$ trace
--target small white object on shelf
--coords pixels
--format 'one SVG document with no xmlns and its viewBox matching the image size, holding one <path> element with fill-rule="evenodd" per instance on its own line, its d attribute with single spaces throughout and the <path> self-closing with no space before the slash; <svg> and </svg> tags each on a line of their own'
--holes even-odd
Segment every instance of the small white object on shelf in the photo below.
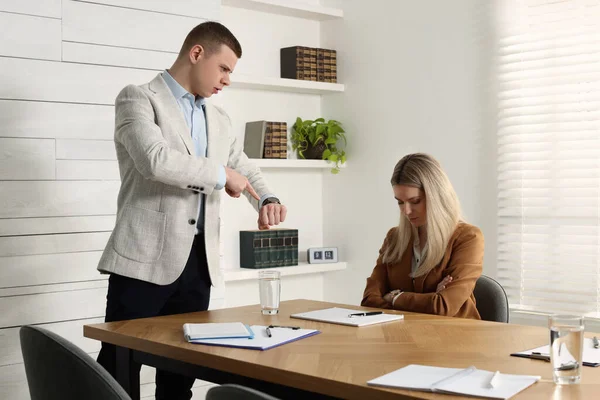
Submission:
<svg viewBox="0 0 600 400">
<path fill-rule="evenodd" d="M 344 91 L 344 84 L 333 83 L 282 78 L 272 77 L 264 77 L 239 74 L 235 74 L 231 82 L 231 88 L 253 89 L 286 92 L 313 94 L 339 93 Z"/>
<path fill-rule="evenodd" d="M 332 264 L 322 264 L 314 265 L 302 262 L 297 266 L 270 268 L 267 270 L 273 270 L 280 271 L 282 277 L 288 276 L 314 274 L 319 273 L 323 273 L 344 270 L 347 266 L 345 262 L 340 262 Z M 250 269 L 236 268 L 238 269 L 222 270 L 224 277 L 224 281 L 227 282 L 249 280 L 258 280 L 258 271 L 265 270 L 267 269 Z"/>
<path fill-rule="evenodd" d="M 311 264 L 334 263 L 338 261 L 338 251 L 337 247 L 319 247 L 317 248 L 309 248 L 307 251 L 307 261 Z"/>
<path fill-rule="evenodd" d="M 310 19 L 320 21 L 343 18 L 343 10 L 336 8 L 321 6 L 300 1 L 288 0 L 222 0 L 222 5 L 227 6 L 246 9 L 250 10 L 300 18 Z"/>
</svg>

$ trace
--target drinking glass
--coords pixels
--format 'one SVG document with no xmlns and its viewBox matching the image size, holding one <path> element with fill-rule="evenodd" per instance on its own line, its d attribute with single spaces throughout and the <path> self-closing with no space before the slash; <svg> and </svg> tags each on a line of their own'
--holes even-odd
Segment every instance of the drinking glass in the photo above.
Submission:
<svg viewBox="0 0 600 400">
<path fill-rule="evenodd" d="M 280 298 L 281 287 L 280 280 L 280 271 L 259 271 L 259 286 L 260 302 L 263 315 L 273 315 L 278 313 Z"/>
<path fill-rule="evenodd" d="M 556 384 L 576 384 L 580 382 L 581 378 L 581 369 L 583 360 L 584 328 L 584 318 L 581 316 L 569 315 L 551 315 L 548 322 L 550 333 L 550 357 L 553 370 L 553 379 Z"/>
</svg>

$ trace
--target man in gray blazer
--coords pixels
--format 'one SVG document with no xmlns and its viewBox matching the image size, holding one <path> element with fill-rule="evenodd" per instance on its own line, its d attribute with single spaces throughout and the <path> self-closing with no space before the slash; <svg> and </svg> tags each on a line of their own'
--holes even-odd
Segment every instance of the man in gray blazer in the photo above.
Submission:
<svg viewBox="0 0 600 400">
<path fill-rule="evenodd" d="M 240 43 L 227 28 L 215 21 L 197 25 L 188 35 L 174 64 L 147 84 L 139 86 L 129 85 L 122 90 L 116 99 L 115 142 L 121 177 L 116 224 L 97 268 L 102 272 L 110 274 L 107 299 L 106 322 L 206 310 L 209 304 L 211 285 L 219 285 L 222 281 L 219 266 L 220 189 L 234 198 L 244 194 L 259 213 L 258 221 L 259 229 L 266 229 L 285 220 L 286 209 L 270 191 L 260 171 L 244 154 L 242 143 L 232 131 L 230 119 L 225 111 L 205 100 L 230 84 L 230 75 L 242 53 Z M 158 370 L 156 376 L 156 399 L 190 399 L 194 379 Z M 98 360 L 114 377 L 116 365 L 115 347 L 104 342 Z"/>
</svg>

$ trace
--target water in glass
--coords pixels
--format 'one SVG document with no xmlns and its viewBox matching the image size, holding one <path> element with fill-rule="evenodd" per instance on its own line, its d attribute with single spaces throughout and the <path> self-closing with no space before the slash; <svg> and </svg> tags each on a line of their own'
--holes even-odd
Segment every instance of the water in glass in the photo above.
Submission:
<svg viewBox="0 0 600 400">
<path fill-rule="evenodd" d="M 581 378 L 581 370 L 583 358 L 584 329 L 583 322 L 583 318 L 579 317 L 557 316 L 551 317 L 550 330 L 550 354 L 553 371 L 553 378 L 555 383 L 560 384 L 572 384 L 579 383 Z"/>
<path fill-rule="evenodd" d="M 268 315 L 277 314 L 279 306 L 281 289 L 280 284 L 280 277 L 278 271 L 261 271 L 259 278 L 259 285 L 260 301 L 262 313 Z"/>
</svg>

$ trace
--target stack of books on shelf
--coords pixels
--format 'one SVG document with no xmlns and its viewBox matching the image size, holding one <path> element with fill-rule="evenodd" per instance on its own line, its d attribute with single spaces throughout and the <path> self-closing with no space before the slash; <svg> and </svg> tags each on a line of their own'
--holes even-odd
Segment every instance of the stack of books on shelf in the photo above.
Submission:
<svg viewBox="0 0 600 400">
<path fill-rule="evenodd" d="M 287 122 L 263 121 L 246 122 L 244 142 L 244 151 L 249 158 L 287 159 Z"/>
<path fill-rule="evenodd" d="M 253 269 L 289 266 L 294 266 L 298 265 L 298 229 L 271 229 L 264 230 L 240 231 L 240 267 Z"/>
<path fill-rule="evenodd" d="M 280 51 L 281 77 L 291 79 L 305 80 L 336 83 L 337 81 L 337 54 L 335 50 L 319 48 L 313 48 L 302 46 L 292 46 L 294 47 L 282 48 Z"/>
</svg>

